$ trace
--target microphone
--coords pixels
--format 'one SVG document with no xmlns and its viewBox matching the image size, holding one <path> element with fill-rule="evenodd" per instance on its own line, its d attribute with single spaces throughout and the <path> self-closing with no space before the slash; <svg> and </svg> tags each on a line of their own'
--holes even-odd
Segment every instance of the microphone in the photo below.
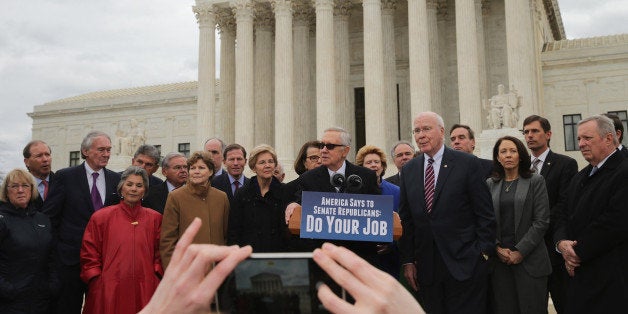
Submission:
<svg viewBox="0 0 628 314">
<path fill-rule="evenodd" d="M 363 186 L 363 182 L 361 177 L 359 175 L 353 174 L 347 178 L 347 191 L 352 192 L 356 192 Z"/>
<path fill-rule="evenodd" d="M 339 189 L 341 189 L 345 186 L 345 182 L 346 180 L 343 174 L 339 173 L 335 173 L 330 179 L 331 185 Z"/>
</svg>

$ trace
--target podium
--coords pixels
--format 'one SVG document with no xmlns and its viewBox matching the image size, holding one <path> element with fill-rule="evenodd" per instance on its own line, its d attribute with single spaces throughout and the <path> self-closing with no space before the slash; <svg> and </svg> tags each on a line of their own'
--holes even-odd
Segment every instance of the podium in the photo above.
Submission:
<svg viewBox="0 0 628 314">
<path fill-rule="evenodd" d="M 302 214 L 302 208 L 300 205 L 295 208 L 293 213 L 289 221 L 288 227 L 291 234 L 296 235 L 300 235 L 300 231 Z M 393 239 L 398 240 L 401 236 L 403 232 L 400 218 L 397 212 L 393 212 Z"/>
</svg>

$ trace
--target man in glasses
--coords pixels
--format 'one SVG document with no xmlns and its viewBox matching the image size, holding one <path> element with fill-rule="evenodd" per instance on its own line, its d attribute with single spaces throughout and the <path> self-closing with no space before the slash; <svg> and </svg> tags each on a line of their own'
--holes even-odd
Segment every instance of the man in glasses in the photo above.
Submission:
<svg viewBox="0 0 628 314">
<path fill-rule="evenodd" d="M 165 156 L 162 162 L 162 173 L 166 179 L 163 183 L 156 185 L 149 185 L 149 191 L 143 202 L 144 206 L 155 210 L 163 214 L 163 210 L 169 193 L 185 184 L 188 176 L 187 159 L 182 153 L 176 152 L 171 152 Z"/>
<path fill-rule="evenodd" d="M 298 191 L 295 196 L 294 201 L 300 203 L 301 192 L 306 191 L 327 192 L 340 193 L 345 192 L 345 188 L 333 186 L 330 179 L 336 174 L 340 173 L 346 178 L 354 174 L 359 176 L 362 180 L 362 185 L 359 189 L 350 191 L 351 193 L 362 194 L 381 194 L 381 191 L 377 183 L 377 179 L 374 171 L 348 162 L 346 158 L 350 150 L 351 144 L 351 136 L 345 129 L 338 127 L 333 127 L 325 130 L 319 144 L 322 165 L 301 175 L 298 179 Z M 370 262 L 372 262 L 377 253 L 375 242 L 337 241 L 340 245 L 345 246 Z M 292 212 L 294 203 L 289 205 L 286 211 L 286 218 L 288 219 Z M 324 241 L 314 241 L 313 245 L 319 247 Z"/>
<path fill-rule="evenodd" d="M 400 175 L 402 167 L 409 161 L 413 158 L 416 152 L 414 148 L 410 142 L 406 141 L 397 141 L 393 146 L 391 153 L 392 158 L 394 163 L 398 170 L 398 173 L 391 176 L 385 179 L 385 180 L 398 186 L 399 186 L 400 182 Z"/>
</svg>

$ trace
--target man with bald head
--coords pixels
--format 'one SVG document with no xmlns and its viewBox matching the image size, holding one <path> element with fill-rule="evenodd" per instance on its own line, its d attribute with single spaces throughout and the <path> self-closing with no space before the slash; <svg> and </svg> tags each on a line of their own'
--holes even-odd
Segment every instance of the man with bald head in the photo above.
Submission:
<svg viewBox="0 0 628 314">
<path fill-rule="evenodd" d="M 584 158 L 589 164 L 574 176 L 569 185 L 566 205 L 558 220 L 554 237 L 557 251 L 561 253 L 565 262 L 564 267 L 571 278 L 568 282 L 564 308 L 564 313 L 619 313 L 625 311 L 625 298 L 628 294 L 628 220 L 628 162 L 617 148 L 617 137 L 612 121 L 605 116 L 597 115 L 581 120 L 578 124 L 577 136 L 579 148 Z"/>
<path fill-rule="evenodd" d="M 224 161 L 223 153 L 226 147 L 225 143 L 219 138 L 214 137 L 207 140 L 204 145 L 204 150 L 209 152 L 211 154 L 214 165 L 215 171 L 212 177 L 215 178 L 223 174 L 223 159 Z"/>
<path fill-rule="evenodd" d="M 396 167 L 397 167 L 398 173 L 389 177 L 385 178 L 385 180 L 398 186 L 400 183 L 400 175 L 402 167 L 410 160 L 413 158 L 416 152 L 414 148 L 410 142 L 404 140 L 395 143 L 392 148 L 391 153 L 391 157 Z"/>
<path fill-rule="evenodd" d="M 413 121 L 413 131 L 415 142 L 423 154 L 411 160 L 403 167 L 401 175 L 399 212 L 403 227 L 403 235 L 399 242 L 405 278 L 415 291 L 420 289 L 423 299 L 422 305 L 429 313 L 487 313 L 488 258 L 494 251 L 496 235 L 496 225 L 491 196 L 486 184 L 479 159 L 474 155 L 454 150 L 444 146 L 445 129 L 443 119 L 434 112 L 422 112 Z"/>
</svg>

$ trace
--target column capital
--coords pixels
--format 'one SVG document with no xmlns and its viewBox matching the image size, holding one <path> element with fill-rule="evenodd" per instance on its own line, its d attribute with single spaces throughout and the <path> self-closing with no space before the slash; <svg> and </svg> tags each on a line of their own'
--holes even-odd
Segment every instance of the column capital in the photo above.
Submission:
<svg viewBox="0 0 628 314">
<path fill-rule="evenodd" d="M 310 25 L 313 21 L 314 16 L 314 11 L 311 5 L 311 1 L 307 0 L 292 0 L 292 7 L 294 20 L 294 24 L 297 25 L 306 26 Z"/>
<path fill-rule="evenodd" d="M 316 9 L 333 9 L 334 5 L 334 0 L 312 0 L 312 4 L 314 5 Z"/>
<path fill-rule="evenodd" d="M 398 0 L 382 0 L 382 13 L 385 14 L 394 14 L 394 10 L 395 11 L 397 6 Z"/>
<path fill-rule="evenodd" d="M 254 7 L 254 23 L 255 29 L 266 30 L 272 30 L 274 23 L 274 16 L 270 6 L 268 3 L 257 3 Z"/>
<path fill-rule="evenodd" d="M 232 11 L 227 9 L 217 10 L 216 16 L 218 27 L 220 33 L 227 33 L 235 36 L 236 24 L 234 15 Z"/>
<path fill-rule="evenodd" d="M 271 7 L 275 14 L 292 14 L 293 10 L 293 1 L 289 0 L 270 0 Z"/>
<path fill-rule="evenodd" d="M 192 8 L 198 23 L 200 27 L 206 26 L 213 27 L 215 26 L 215 10 L 214 5 L 196 5 L 192 7 Z"/>
<path fill-rule="evenodd" d="M 242 19 L 253 19 L 254 13 L 254 5 L 252 1 L 250 0 L 234 0 L 231 4 L 232 9 L 234 13 L 236 20 L 236 21 Z"/>
<path fill-rule="evenodd" d="M 335 0 L 334 12 L 334 16 L 349 17 L 351 14 L 351 10 L 353 6 L 353 3 L 349 0 Z"/>
</svg>

